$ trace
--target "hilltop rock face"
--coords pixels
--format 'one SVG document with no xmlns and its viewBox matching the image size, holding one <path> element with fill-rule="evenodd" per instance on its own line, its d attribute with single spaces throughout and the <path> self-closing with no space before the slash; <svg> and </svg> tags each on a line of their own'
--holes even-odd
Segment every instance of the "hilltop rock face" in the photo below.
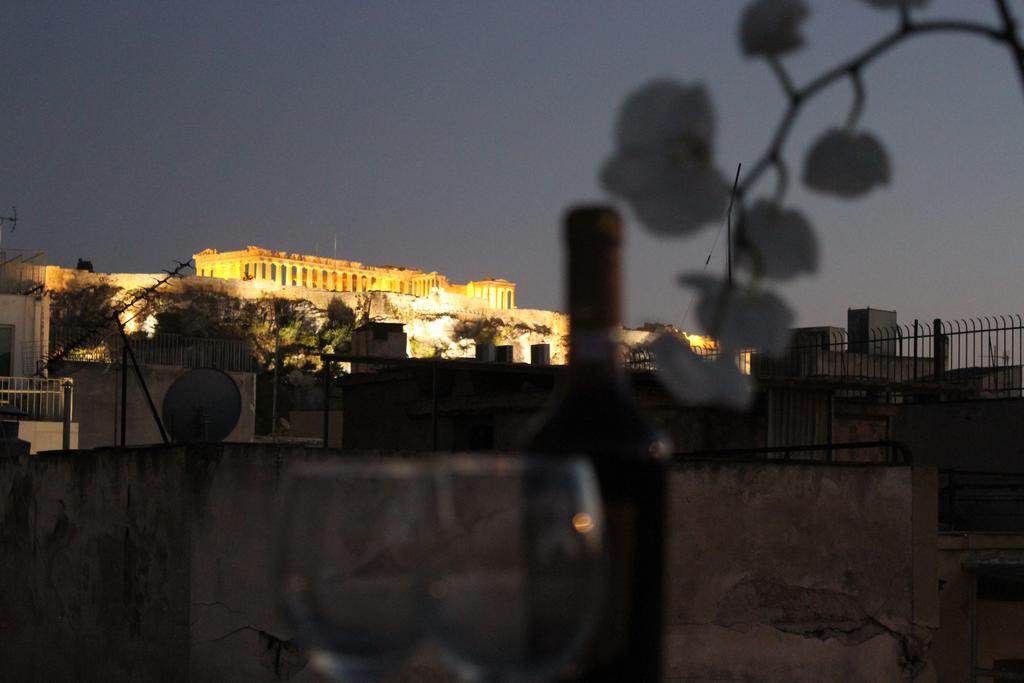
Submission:
<svg viewBox="0 0 1024 683">
<path fill-rule="evenodd" d="M 551 363 L 566 363 L 567 357 L 568 316 L 559 312 L 530 309 L 496 310 L 480 300 L 451 293 L 438 291 L 426 297 L 388 292 L 333 292 L 301 287 L 284 287 L 261 281 L 236 281 L 208 278 L 189 277 L 169 282 L 161 287 L 161 291 L 172 293 L 185 287 L 202 287 L 244 300 L 253 300 L 269 297 L 308 301 L 324 312 L 332 300 L 338 299 L 355 312 L 358 321 L 400 322 L 405 326 L 410 356 L 474 357 L 476 342 L 513 345 L 513 361 L 529 362 L 531 344 L 551 344 Z M 106 284 L 119 288 L 123 295 L 151 286 L 162 276 L 158 274 L 103 274 L 49 266 L 46 275 L 46 289 L 58 292 L 91 285 Z"/>
</svg>

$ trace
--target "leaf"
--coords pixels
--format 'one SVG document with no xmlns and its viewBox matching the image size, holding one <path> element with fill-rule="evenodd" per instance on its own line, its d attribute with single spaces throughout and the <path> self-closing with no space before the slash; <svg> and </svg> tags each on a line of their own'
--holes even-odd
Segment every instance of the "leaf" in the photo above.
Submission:
<svg viewBox="0 0 1024 683">
<path fill-rule="evenodd" d="M 740 230 L 742 249 L 738 250 L 737 265 L 770 278 L 787 280 L 803 274 L 811 274 L 817 271 L 818 263 L 818 244 L 811 225 L 802 214 L 795 210 L 786 210 L 774 203 L 766 200 L 760 200 L 744 215 Z"/>
<path fill-rule="evenodd" d="M 746 408 L 752 397 L 749 378 L 741 373 L 729 357 L 724 354 L 715 359 L 705 359 L 693 353 L 686 342 L 671 334 L 662 334 L 650 346 L 659 370 L 655 376 L 677 400 L 684 403 L 705 404 L 717 404 L 738 409 Z"/>
<path fill-rule="evenodd" d="M 774 56 L 793 51 L 799 48 L 805 43 L 800 31 L 800 24 L 810 13 L 802 0 L 756 0 L 747 5 L 741 18 L 739 36 L 741 47 L 745 56 Z"/>
<path fill-rule="evenodd" d="M 713 107 L 704 87 L 699 84 L 691 86 L 669 80 L 657 80 L 633 92 L 623 104 L 617 123 L 616 136 L 617 148 L 603 166 L 599 179 L 609 192 L 626 200 L 643 226 L 660 235 L 685 235 L 720 219 L 726 206 L 728 187 L 722 175 L 712 166 L 714 123 Z"/>
<path fill-rule="evenodd" d="M 680 277 L 680 283 L 698 289 L 699 297 L 697 312 L 700 323 L 709 334 L 720 342 L 724 353 L 746 349 L 757 349 L 769 355 L 780 355 L 787 347 L 793 322 L 793 314 L 783 300 L 774 293 L 737 284 L 728 287 L 723 281 L 705 275 L 685 275 Z"/>
<path fill-rule="evenodd" d="M 876 186 L 888 185 L 890 178 L 890 166 L 888 156 L 883 145 L 873 135 L 864 132 L 858 133 L 842 129 L 831 129 L 818 138 L 809 151 L 805 161 L 803 180 L 810 189 L 847 198 L 857 197 L 866 193 Z"/>
</svg>

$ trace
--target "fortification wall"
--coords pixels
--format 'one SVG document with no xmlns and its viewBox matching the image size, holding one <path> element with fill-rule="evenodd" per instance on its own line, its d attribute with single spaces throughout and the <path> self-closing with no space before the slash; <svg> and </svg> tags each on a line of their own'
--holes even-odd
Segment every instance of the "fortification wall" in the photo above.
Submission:
<svg viewBox="0 0 1024 683">
<path fill-rule="evenodd" d="M 496 332 L 495 343 L 513 345 L 515 362 L 529 362 L 531 344 L 549 343 L 552 363 L 565 363 L 567 358 L 568 317 L 562 313 L 533 309 L 495 309 L 485 300 L 437 290 L 426 296 L 379 291 L 357 292 L 333 292 L 310 288 L 287 286 L 259 280 L 240 281 L 215 278 L 187 277 L 164 284 L 165 291 L 179 291 L 188 287 L 204 287 L 242 300 L 255 300 L 265 297 L 305 300 L 324 310 L 332 300 L 338 299 L 362 317 L 378 321 L 405 323 L 412 355 L 432 355 L 435 348 L 445 357 L 473 356 L 475 346 L 467 339 Z M 162 274 L 96 273 L 49 266 L 46 275 L 46 288 L 52 291 L 108 283 L 127 292 L 154 285 Z"/>
</svg>

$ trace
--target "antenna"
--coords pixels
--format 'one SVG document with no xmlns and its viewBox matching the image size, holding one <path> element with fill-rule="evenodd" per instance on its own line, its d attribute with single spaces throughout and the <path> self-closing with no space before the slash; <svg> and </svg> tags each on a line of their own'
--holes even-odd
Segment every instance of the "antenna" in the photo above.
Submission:
<svg viewBox="0 0 1024 683">
<path fill-rule="evenodd" d="M 2 246 L 2 239 L 3 225 L 6 223 L 10 223 L 10 230 L 12 233 L 15 231 L 18 218 L 16 207 L 12 205 L 11 210 L 11 214 L 8 216 L 0 216 L 0 255 L 3 255 Z"/>
<path fill-rule="evenodd" d="M 727 212 L 727 247 L 728 269 L 727 268 L 728 283 L 731 287 L 732 283 L 732 225 L 731 218 L 733 205 L 735 198 L 742 164 L 740 162 L 737 167 L 735 179 L 730 196 L 730 200 Z"/>
<path fill-rule="evenodd" d="M 736 174 L 730 196 L 730 201 L 728 206 L 726 228 L 727 226 L 727 239 L 728 268 L 727 273 L 729 286 L 732 284 L 732 255 L 731 251 L 732 243 L 731 217 L 734 200 L 736 195 L 739 177 L 742 163 L 737 164 Z M 720 226 L 707 257 L 702 270 L 706 272 L 720 236 L 722 226 Z M 681 325 L 685 325 L 687 319 L 692 309 L 696 296 L 696 291 L 691 296 L 685 312 L 682 318 Z"/>
</svg>

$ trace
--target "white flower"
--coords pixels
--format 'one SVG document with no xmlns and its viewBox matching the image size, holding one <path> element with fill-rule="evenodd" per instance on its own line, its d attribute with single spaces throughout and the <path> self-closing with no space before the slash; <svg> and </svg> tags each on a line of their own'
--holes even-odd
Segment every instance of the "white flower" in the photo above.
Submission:
<svg viewBox="0 0 1024 683">
<path fill-rule="evenodd" d="M 631 206 L 641 223 L 653 232 L 668 235 L 691 233 L 706 224 L 719 220 L 726 206 L 728 187 L 723 177 L 712 165 L 712 140 L 714 132 L 714 115 L 711 101 L 702 85 L 688 86 L 669 80 L 658 80 L 641 87 L 627 98 L 619 114 L 616 132 L 617 149 L 601 170 L 601 181 L 608 191 L 625 199 Z"/>
<path fill-rule="evenodd" d="M 740 238 L 745 248 L 738 251 L 737 264 L 767 277 L 784 280 L 803 274 L 815 273 L 818 265 L 818 246 L 812 227 L 802 214 L 794 210 L 785 210 L 773 202 L 760 200 L 744 215 L 740 230 Z"/>
<path fill-rule="evenodd" d="M 872 6 L 879 9 L 888 9 L 897 8 L 905 4 L 908 7 L 921 7 L 927 4 L 930 0 L 862 0 Z"/>
<path fill-rule="evenodd" d="M 871 133 L 858 133 L 841 129 L 831 129 L 818 138 L 809 151 L 805 163 L 803 180 L 808 187 L 819 192 L 834 194 L 847 199 L 861 195 L 878 185 L 888 185 L 890 178 L 890 166 L 888 156 L 882 144 Z"/>
<path fill-rule="evenodd" d="M 680 283 L 699 290 L 699 301 L 697 307 L 698 319 L 707 332 L 720 342 L 724 353 L 745 349 L 757 349 L 769 355 L 779 355 L 784 352 L 787 346 L 793 321 L 793 314 L 783 300 L 773 293 L 735 284 L 728 288 L 723 281 L 704 275 L 685 275 L 680 277 Z"/>
<path fill-rule="evenodd" d="M 655 376 L 677 400 L 684 403 L 703 404 L 718 404 L 739 409 L 746 407 L 752 398 L 748 377 L 741 373 L 730 357 L 724 354 L 715 359 L 702 358 L 693 353 L 684 341 L 671 334 L 662 334 L 650 346 L 659 370 Z"/>
<path fill-rule="evenodd" d="M 756 0 L 747 6 L 742 15 L 739 32 L 741 46 L 745 56 L 776 55 L 795 50 L 803 45 L 803 39 L 799 31 L 799 25 L 810 13 L 802 0 Z"/>
</svg>

